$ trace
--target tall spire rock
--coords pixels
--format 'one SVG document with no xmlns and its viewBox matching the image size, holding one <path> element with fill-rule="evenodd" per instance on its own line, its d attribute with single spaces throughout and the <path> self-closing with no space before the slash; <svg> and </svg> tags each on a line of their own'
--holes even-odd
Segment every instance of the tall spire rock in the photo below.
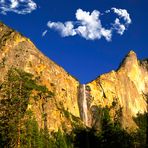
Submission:
<svg viewBox="0 0 148 148">
<path fill-rule="evenodd" d="M 127 72 L 132 70 L 132 68 L 138 66 L 138 61 L 136 53 L 132 50 L 131 50 L 125 57 L 121 63 L 119 69 L 125 69 Z"/>
<path fill-rule="evenodd" d="M 136 86 L 140 86 L 137 88 L 140 94 L 142 94 L 145 90 L 146 89 L 145 86 L 147 80 L 145 76 L 146 74 L 147 76 L 147 70 L 144 70 L 142 66 L 141 67 L 140 62 L 137 58 L 137 56 L 135 52 L 131 50 L 127 55 L 123 61 L 121 65 L 121 66 L 118 71 L 119 71 L 119 74 L 121 70 L 122 71 L 121 74 L 122 72 L 126 73 L 126 74 L 130 79 L 133 83 L 135 83 Z"/>
<path fill-rule="evenodd" d="M 123 63 L 122 66 L 130 69 L 132 68 L 130 67 L 136 64 L 137 66 L 137 55 L 136 54 L 132 49 L 126 56 L 124 60 L 123 59 Z"/>
</svg>

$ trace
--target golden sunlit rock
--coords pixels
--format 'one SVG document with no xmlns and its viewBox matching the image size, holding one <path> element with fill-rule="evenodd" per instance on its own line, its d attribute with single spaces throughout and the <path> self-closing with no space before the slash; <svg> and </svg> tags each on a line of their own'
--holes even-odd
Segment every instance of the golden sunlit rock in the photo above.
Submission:
<svg viewBox="0 0 148 148">
<path fill-rule="evenodd" d="M 23 36 L 19 33 L 9 28 L 2 23 L 0 23 L 0 82 L 2 82 L 8 70 L 13 66 L 21 69 L 32 74 L 36 77 L 38 77 L 41 84 L 46 85 L 49 90 L 52 91 L 55 95 L 47 101 L 47 124 L 49 131 L 57 131 L 59 128 L 68 131 L 72 130 L 73 126 L 73 123 L 77 124 L 83 124 L 80 120 L 81 104 L 77 103 L 82 101 L 79 97 L 79 87 L 80 83 L 73 77 L 69 74 L 61 67 L 45 56 L 37 49 L 31 41 Z M 127 128 L 132 129 L 136 127 L 136 126 L 132 118 L 139 112 L 142 113 L 147 111 L 146 101 L 143 95 L 148 93 L 148 78 L 147 61 L 139 62 L 135 53 L 131 50 L 122 63 L 117 71 L 112 71 L 106 74 L 101 75 L 95 80 L 85 85 L 85 89 L 90 89 L 88 90 L 83 90 L 81 97 L 85 96 L 86 101 L 88 118 L 89 126 L 94 126 L 96 116 L 100 115 L 96 113 L 93 117 L 93 112 L 96 108 L 108 106 L 110 107 L 115 99 L 123 109 L 123 113 L 122 124 L 124 128 L 129 127 Z M 43 122 L 41 108 L 41 100 L 35 101 L 32 99 L 30 99 L 30 104 L 28 105 L 28 109 L 31 109 L 34 113 L 39 125 L 39 127 L 43 127 Z M 114 112 L 112 109 L 111 114 L 113 117 Z"/>
</svg>

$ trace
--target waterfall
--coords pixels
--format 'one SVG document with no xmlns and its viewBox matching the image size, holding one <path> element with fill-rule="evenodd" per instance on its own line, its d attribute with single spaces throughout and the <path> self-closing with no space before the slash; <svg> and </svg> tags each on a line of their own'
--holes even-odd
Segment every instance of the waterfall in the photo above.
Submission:
<svg viewBox="0 0 148 148">
<path fill-rule="evenodd" d="M 87 108 L 87 104 L 86 91 L 86 86 L 87 85 L 83 84 L 83 101 L 82 99 L 83 103 L 82 101 L 83 113 L 83 120 L 86 126 L 88 126 L 88 121 Z"/>
</svg>

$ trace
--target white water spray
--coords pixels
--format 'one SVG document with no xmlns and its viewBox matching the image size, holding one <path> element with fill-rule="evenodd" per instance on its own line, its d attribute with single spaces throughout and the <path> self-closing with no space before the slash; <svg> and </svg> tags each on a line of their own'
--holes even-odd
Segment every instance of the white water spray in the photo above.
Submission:
<svg viewBox="0 0 148 148">
<path fill-rule="evenodd" d="M 84 83 L 83 86 L 83 103 L 82 101 L 83 105 L 83 120 L 86 126 L 88 126 L 88 119 L 87 110 L 87 106 L 86 93 L 86 87 Z"/>
</svg>

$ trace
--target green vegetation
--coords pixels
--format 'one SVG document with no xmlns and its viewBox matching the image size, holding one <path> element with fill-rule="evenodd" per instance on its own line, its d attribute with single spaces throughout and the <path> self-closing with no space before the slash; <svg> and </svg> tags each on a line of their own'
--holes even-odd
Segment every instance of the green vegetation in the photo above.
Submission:
<svg viewBox="0 0 148 148">
<path fill-rule="evenodd" d="M 102 109 L 103 117 L 102 115 L 101 125 L 101 129 L 102 130 L 98 131 L 92 128 L 91 129 L 87 128 L 88 129 L 84 128 L 74 129 L 72 135 L 74 135 L 73 144 L 74 142 L 74 147 L 79 148 L 113 148 L 136 148 L 146 148 L 147 146 L 147 140 L 146 136 L 147 132 L 147 113 L 143 114 L 139 114 L 135 120 L 139 128 L 138 127 L 137 131 L 130 133 L 126 131 L 126 130 L 122 128 L 120 122 L 117 120 L 120 118 L 116 118 L 116 120 L 114 123 L 111 119 L 109 113 L 109 109 L 110 108 L 106 107 Z"/>
<path fill-rule="evenodd" d="M 21 127 L 27 106 L 30 95 L 32 90 L 35 83 L 33 79 L 32 81 L 32 75 L 29 74 L 17 69 L 10 69 L 8 72 L 6 79 L 2 84 L 1 87 L 1 94 L 0 94 L 2 99 L 0 101 L 0 128 L 2 139 L 2 143 L 4 143 L 4 145 L 9 145 L 7 146 L 13 147 L 17 145 L 19 146 L 20 145 Z"/>
<path fill-rule="evenodd" d="M 46 101 L 53 96 L 53 93 L 49 91 L 48 90 L 45 86 L 38 85 L 36 79 L 30 74 L 23 71 L 19 69 L 13 68 L 11 68 L 8 72 L 4 82 L 0 85 L 0 137 L 0 146 L 3 147 L 18 147 L 18 148 L 23 146 L 25 147 L 24 141 L 24 137 L 30 138 L 29 137 L 31 136 L 25 136 L 26 133 L 27 135 L 28 129 L 29 128 L 25 128 L 26 125 L 33 127 L 31 131 L 31 127 L 29 132 L 38 133 L 38 132 L 34 130 L 37 130 L 37 126 L 34 120 L 29 116 L 28 115 L 28 111 L 27 109 L 29 101 L 33 94 L 32 93 L 34 89 L 37 93 L 39 98 L 43 100 L 42 103 L 45 104 L 45 100 Z M 42 105 L 43 107 L 44 109 L 44 105 Z M 28 140 L 30 139 L 26 139 L 26 141 Z M 45 120 L 44 123 L 45 125 Z"/>
<path fill-rule="evenodd" d="M 113 103 L 113 106 L 109 108 L 107 107 L 101 108 L 101 114 L 100 129 L 99 131 L 92 128 L 93 129 L 76 129 L 74 130 L 75 136 L 74 145 L 75 147 L 84 148 L 82 147 L 91 148 L 108 148 L 112 147 L 117 148 L 115 147 L 126 148 L 130 148 L 133 146 L 132 143 L 132 136 L 123 129 L 121 127 L 120 120 L 119 122 L 122 111 L 122 110 L 120 107 L 116 112 L 116 113 L 114 117 L 115 118 L 114 121 L 112 121 L 110 115 L 110 111 L 112 108 L 113 107 L 117 106 L 115 105 L 117 104 Z M 120 115 L 119 113 L 120 111 Z"/>
<path fill-rule="evenodd" d="M 148 131 L 148 113 L 144 112 L 146 113 L 142 114 L 138 113 L 136 118 L 134 118 L 134 120 L 139 128 L 137 130 L 134 134 L 133 132 L 134 142 L 135 146 L 136 144 L 136 147 L 143 148 L 141 147 L 145 148 L 147 145 L 145 144 L 148 144 L 147 137 L 148 139 L 147 135 Z"/>
</svg>

